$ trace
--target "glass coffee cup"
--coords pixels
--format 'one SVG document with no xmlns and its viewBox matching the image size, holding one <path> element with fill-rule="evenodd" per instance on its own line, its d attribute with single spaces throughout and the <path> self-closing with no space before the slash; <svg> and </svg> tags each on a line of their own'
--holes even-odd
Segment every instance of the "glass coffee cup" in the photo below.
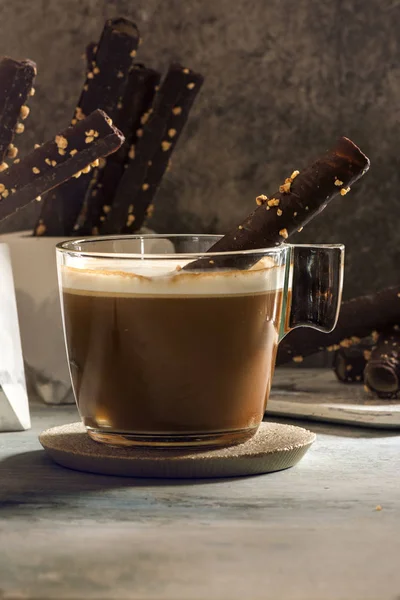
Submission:
<svg viewBox="0 0 400 600">
<path fill-rule="evenodd" d="M 135 235 L 131 236 L 111 236 L 63 242 L 57 246 L 57 260 L 64 329 L 69 366 L 75 398 L 83 423 L 90 437 L 97 441 L 119 446 L 181 447 L 222 446 L 240 443 L 254 435 L 264 415 L 272 381 L 278 343 L 293 328 L 304 326 L 328 332 L 336 325 L 342 290 L 344 249 L 342 245 L 304 246 L 282 245 L 278 247 L 231 253 L 204 253 L 221 237 L 208 235 Z M 187 265 L 205 257 L 212 268 L 192 271 Z M 235 261 L 242 263 L 245 258 L 251 268 L 234 268 Z M 216 267 L 222 256 L 227 267 Z"/>
</svg>

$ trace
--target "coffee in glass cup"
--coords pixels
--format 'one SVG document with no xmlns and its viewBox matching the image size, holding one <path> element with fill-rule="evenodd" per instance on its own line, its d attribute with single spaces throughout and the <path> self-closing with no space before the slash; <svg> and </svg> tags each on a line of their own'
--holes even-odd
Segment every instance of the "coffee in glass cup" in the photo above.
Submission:
<svg viewBox="0 0 400 600">
<path fill-rule="evenodd" d="M 279 340 L 293 327 L 305 325 L 328 331 L 334 327 L 340 302 L 343 271 L 343 246 L 282 246 L 230 254 L 251 254 L 252 267 L 246 270 L 223 268 L 201 271 L 185 269 L 189 263 L 201 259 L 219 235 L 130 236 L 93 238 L 58 244 L 57 251 L 60 289 L 67 353 L 76 402 L 88 434 L 95 440 L 115 445 L 135 445 L 171 447 L 228 445 L 242 442 L 254 435 L 263 417 L 270 390 Z M 304 272 L 298 284 L 299 258 Z M 213 262 L 213 254 L 209 253 L 206 259 Z"/>
</svg>

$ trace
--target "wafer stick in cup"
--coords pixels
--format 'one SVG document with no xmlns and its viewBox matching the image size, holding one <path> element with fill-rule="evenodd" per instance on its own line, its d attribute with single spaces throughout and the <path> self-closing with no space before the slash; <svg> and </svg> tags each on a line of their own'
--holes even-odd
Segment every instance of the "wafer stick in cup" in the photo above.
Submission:
<svg viewBox="0 0 400 600">
<path fill-rule="evenodd" d="M 97 235 L 101 226 L 110 210 L 118 185 L 123 175 L 125 168 L 134 156 L 134 150 L 137 139 L 136 132 L 141 126 L 141 117 L 149 111 L 161 76 L 157 71 L 138 65 L 133 68 L 129 75 L 125 93 L 122 103 L 121 115 L 116 123 L 121 130 L 125 137 L 125 142 L 118 151 L 110 156 L 103 167 L 98 170 L 96 177 L 92 182 L 89 189 L 85 209 L 85 216 L 80 227 L 76 227 L 78 235 Z"/>
<path fill-rule="evenodd" d="M 147 217 L 151 216 L 154 206 L 153 202 L 164 175 L 169 165 L 171 156 L 182 133 L 189 115 L 192 106 L 200 90 L 204 80 L 202 76 L 188 69 L 183 69 L 187 76 L 187 85 L 184 87 L 176 105 L 172 111 L 166 126 L 164 139 L 148 165 L 144 182 L 133 201 L 134 205 L 134 213 L 135 219 L 130 225 L 126 225 L 122 232 L 127 234 L 139 230 L 145 222 Z"/>
<path fill-rule="evenodd" d="M 110 120 L 104 112 L 98 110 L 83 120 L 63 131 L 54 138 L 35 149 L 21 161 L 0 173 L 0 220 L 4 219 L 22 208 L 34 199 L 40 201 L 42 194 L 58 186 L 71 177 L 77 178 L 96 164 L 99 158 L 105 156 L 119 148 L 124 139 L 121 133 L 112 125 Z M 60 148 L 66 149 L 62 156 L 58 153 Z M 45 223 L 39 223 L 37 227 L 45 227 Z M 90 136 L 86 135 L 88 130 L 94 133 Z"/>
<path fill-rule="evenodd" d="M 340 193 L 343 197 L 349 192 L 350 188 L 368 169 L 370 164 L 369 160 L 354 143 L 347 138 L 341 137 L 334 147 L 302 171 L 295 170 L 271 197 L 259 196 L 257 200 L 258 208 L 253 212 L 240 224 L 223 237 L 207 251 L 212 252 L 229 252 L 267 248 L 282 244 L 295 232 L 301 229 L 327 206 L 331 200 Z M 199 270 L 224 268 L 243 269 L 250 268 L 255 261 L 253 254 L 236 256 L 216 257 L 211 261 L 206 257 L 190 263 L 183 268 L 186 270 Z"/>
<path fill-rule="evenodd" d="M 128 73 L 132 67 L 139 41 L 139 35 L 136 25 L 127 19 L 117 19 L 107 21 L 98 44 L 91 70 L 87 73 L 87 77 L 71 124 L 76 123 L 98 108 L 105 111 L 113 121 L 118 122 L 119 106 L 120 101 L 124 94 Z M 91 179 L 91 175 L 85 174 L 78 180 L 70 180 L 65 185 L 61 186 L 49 197 L 44 199 L 38 223 L 44 225 L 45 229 L 36 227 L 34 232 L 44 231 L 45 235 L 62 236 L 71 234 L 83 204 Z"/>
<path fill-rule="evenodd" d="M 87 46 L 85 52 L 86 61 L 87 65 L 87 72 L 91 71 L 94 65 L 96 57 L 96 54 L 98 46 L 96 42 L 90 42 Z"/>
<path fill-rule="evenodd" d="M 305 357 L 325 349 L 329 351 L 335 351 L 342 347 L 348 347 L 359 344 L 361 339 L 370 336 L 376 337 L 376 333 L 400 322 L 400 286 L 394 286 L 375 293 L 355 298 L 342 303 L 337 325 L 331 333 L 322 333 L 312 329 L 298 329 L 290 333 L 281 342 L 278 349 L 277 365 L 289 362 L 296 357 Z"/>
<path fill-rule="evenodd" d="M 33 85 L 36 73 L 36 64 L 29 60 L 18 61 L 8 57 L 5 57 L 0 60 L 0 172 L 9 166 L 5 162 L 6 158 L 15 159 L 18 151 L 12 143 L 16 133 L 22 133 L 24 129 L 23 122 L 29 114 L 29 109 L 26 103 L 29 96 L 34 94 L 34 90 Z"/>
<path fill-rule="evenodd" d="M 143 124 L 137 133 L 138 140 L 134 150 L 134 158 L 126 169 L 120 182 L 110 211 L 106 220 L 101 229 L 101 234 L 121 233 L 135 221 L 134 212 L 135 199 L 146 182 L 145 180 L 149 165 L 158 150 L 168 143 L 167 130 L 171 115 L 179 108 L 178 102 L 184 88 L 192 82 L 188 80 L 187 69 L 174 63 L 170 68 L 156 95 L 151 112 L 145 116 Z"/>
</svg>

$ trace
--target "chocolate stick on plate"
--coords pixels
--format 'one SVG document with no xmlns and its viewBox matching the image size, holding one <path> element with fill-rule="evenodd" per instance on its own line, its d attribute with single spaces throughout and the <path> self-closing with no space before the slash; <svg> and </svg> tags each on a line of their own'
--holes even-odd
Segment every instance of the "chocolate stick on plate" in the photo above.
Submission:
<svg viewBox="0 0 400 600">
<path fill-rule="evenodd" d="M 96 166 L 99 158 L 107 155 L 119 148 L 124 139 L 121 133 L 111 124 L 111 120 L 104 112 L 97 110 L 83 120 L 63 131 L 51 140 L 38 147 L 18 163 L 0 173 L 0 220 L 4 219 L 22 208 L 34 199 L 40 201 L 42 194 L 58 186 L 71 177 L 79 178 L 82 173 L 90 172 L 91 166 Z M 40 222 L 38 226 L 46 227 L 45 223 Z M 60 148 L 64 150 L 63 154 L 59 153 Z M 87 135 L 88 131 L 92 131 L 92 135 Z"/>
<path fill-rule="evenodd" d="M 18 149 L 12 144 L 15 133 L 21 133 L 25 130 L 23 122 L 29 114 L 29 109 L 26 103 L 29 96 L 34 94 L 33 84 L 36 73 L 36 64 L 29 60 L 18 61 L 7 57 L 3 57 L 0 62 L 0 171 L 6 169 L 8 165 L 4 161 L 6 157 L 13 159 L 17 156 Z"/>
<path fill-rule="evenodd" d="M 141 127 L 140 118 L 150 109 L 161 76 L 158 72 L 140 65 L 135 65 L 129 75 L 124 97 L 122 101 L 121 114 L 116 122 L 125 137 L 125 142 L 119 150 L 108 158 L 104 166 L 98 170 L 96 178 L 92 180 L 88 193 L 85 209 L 85 215 L 81 225 L 75 227 L 78 235 L 97 235 L 100 227 L 105 220 L 113 201 L 115 193 L 126 166 L 127 168 L 134 155 L 134 146 L 137 140 L 136 131 Z"/>
<path fill-rule="evenodd" d="M 400 286 L 395 286 L 380 291 L 373 294 L 362 296 L 343 302 L 336 327 L 331 333 L 324 333 L 311 329 L 298 329 L 292 332 L 281 341 L 278 349 L 277 364 L 287 363 L 292 360 L 299 361 L 304 357 L 318 352 L 324 349 L 335 351 L 342 347 L 348 347 L 359 344 L 361 339 L 367 337 L 392 325 L 396 325 L 400 320 Z"/>
<path fill-rule="evenodd" d="M 354 143 L 347 138 L 341 137 L 334 147 L 302 171 L 295 170 L 271 197 L 259 196 L 257 200 L 258 208 L 240 224 L 222 238 L 207 251 L 212 252 L 229 252 L 267 248 L 279 245 L 284 242 L 295 232 L 300 230 L 327 206 L 331 200 L 340 193 L 344 197 L 350 190 L 350 186 L 358 180 L 369 168 L 369 160 Z M 194 261 L 185 266 L 184 270 L 198 270 L 224 268 L 248 269 L 255 261 L 254 256 L 243 255 L 235 257 L 205 258 Z"/>
<path fill-rule="evenodd" d="M 184 87 L 176 105 L 171 113 L 165 129 L 166 133 L 160 147 L 149 162 L 144 182 L 142 186 L 135 197 L 134 204 L 134 215 L 135 219 L 131 224 L 124 227 L 123 233 L 132 233 L 140 229 L 148 216 L 151 216 L 154 206 L 152 203 L 160 185 L 165 172 L 168 167 L 172 153 L 184 128 L 194 101 L 201 88 L 203 81 L 202 76 L 188 69 L 184 69 L 187 75 L 187 85 Z"/>
<path fill-rule="evenodd" d="M 123 232 L 126 227 L 130 227 L 135 220 L 135 205 L 136 199 L 146 181 L 147 172 L 157 151 L 169 144 L 168 130 L 171 116 L 179 112 L 179 100 L 185 88 L 194 89 L 191 85 L 195 81 L 189 75 L 195 76 L 192 72 L 180 65 L 173 64 L 170 68 L 156 95 L 151 111 L 146 116 L 145 121 L 137 133 L 138 140 L 134 150 L 134 158 L 126 169 L 120 182 L 109 214 L 101 229 L 102 234 L 114 234 Z M 202 80 L 201 76 L 197 76 L 199 84 Z M 168 145 L 167 154 L 172 146 Z"/>
<path fill-rule="evenodd" d="M 344 383 L 359 383 L 363 381 L 364 370 L 371 353 L 372 344 L 362 340 L 359 344 L 348 347 L 340 347 L 335 353 L 333 363 L 334 371 L 338 379 Z"/>
<path fill-rule="evenodd" d="M 396 325 L 387 329 L 380 334 L 375 348 L 372 350 L 370 358 L 365 368 L 364 377 L 365 384 L 369 390 L 374 391 L 380 399 L 396 399 L 400 398 L 400 327 Z"/>
<path fill-rule="evenodd" d="M 124 94 L 128 73 L 130 72 L 139 42 L 139 35 L 136 25 L 127 19 L 116 19 L 107 21 L 98 44 L 92 68 L 88 73 L 75 113 L 72 124 L 76 123 L 98 108 L 104 110 L 112 120 L 118 124 L 119 104 Z M 73 231 L 74 226 L 83 204 L 85 196 L 91 180 L 91 175 L 86 174 L 79 179 L 69 181 L 44 200 L 38 224 L 46 228 L 35 226 L 35 235 L 42 235 L 44 230 L 46 235 L 61 236 L 70 235 Z"/>
</svg>

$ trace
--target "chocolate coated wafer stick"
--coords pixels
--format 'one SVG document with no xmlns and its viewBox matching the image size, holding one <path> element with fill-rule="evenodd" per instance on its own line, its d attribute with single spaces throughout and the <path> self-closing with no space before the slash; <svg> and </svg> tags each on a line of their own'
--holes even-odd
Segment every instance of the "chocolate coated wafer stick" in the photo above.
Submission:
<svg viewBox="0 0 400 600">
<path fill-rule="evenodd" d="M 99 170 L 89 189 L 85 208 L 86 212 L 82 227 L 77 228 L 78 235 L 97 235 L 100 227 L 105 219 L 113 202 L 116 191 L 125 169 L 125 165 L 134 158 L 134 146 L 137 140 L 136 132 L 141 126 L 140 119 L 150 108 L 161 76 L 158 72 L 140 65 L 135 66 L 129 74 L 123 102 L 121 113 L 116 123 L 121 130 L 125 137 L 125 142 L 118 151 L 108 158 L 104 167 Z"/>
<path fill-rule="evenodd" d="M 33 87 L 36 71 L 36 64 L 29 60 L 18 61 L 7 57 L 3 57 L 0 62 L 0 163 L 5 169 L 8 166 L 4 163 L 7 153 L 10 158 L 15 158 L 17 154 L 17 150 L 12 144 L 15 133 L 22 133 L 24 129 L 24 124 L 18 120 L 23 120 L 29 115 L 29 108 L 25 105 L 29 95 L 34 93 Z"/>
<path fill-rule="evenodd" d="M 105 156 L 119 148 L 124 139 L 121 133 L 112 125 L 110 120 L 104 112 L 97 110 L 88 117 L 62 132 L 49 141 L 35 149 L 21 161 L 0 174 L 0 221 L 23 207 L 34 199 L 39 200 L 42 194 L 54 188 L 73 176 L 78 177 L 83 172 L 89 171 L 91 165 L 101 157 Z M 38 227 L 46 227 L 44 223 L 39 223 Z"/>
<path fill-rule="evenodd" d="M 274 195 L 269 198 L 262 196 L 257 198 L 258 208 L 238 226 L 222 238 L 210 248 L 208 252 L 227 252 L 260 249 L 280 245 L 295 232 L 302 228 L 326 207 L 329 201 L 339 194 L 346 195 L 350 188 L 369 168 L 369 160 L 352 141 L 342 136 L 333 148 L 303 171 L 295 171 L 285 181 Z M 252 255 L 243 255 L 236 257 L 226 257 L 214 258 L 211 262 L 206 258 L 190 263 L 183 268 L 187 270 L 200 270 L 212 268 L 248 268 L 258 260 Z"/>
<path fill-rule="evenodd" d="M 117 124 L 120 108 L 120 103 L 123 97 L 128 73 L 132 67 L 139 41 L 139 33 L 135 24 L 127 19 L 115 19 L 106 22 L 96 51 L 95 60 L 91 70 L 87 73 L 87 77 L 71 124 L 76 123 L 98 108 L 105 111 Z M 48 198 L 44 199 L 39 221 L 45 225 L 46 235 L 70 235 L 80 212 L 91 180 L 91 175 L 84 175 L 78 180 L 70 180 L 65 185 L 61 186 Z"/>
<path fill-rule="evenodd" d="M 370 358 L 365 368 L 364 375 L 364 380 L 367 387 L 376 393 L 379 398 L 386 399 L 395 399 L 400 398 L 400 327 L 396 325 L 384 331 L 379 336 L 376 347 L 372 350 Z"/>
<path fill-rule="evenodd" d="M 199 92 L 204 80 L 203 76 L 188 69 L 183 70 L 187 75 L 187 84 L 183 89 L 181 94 L 174 109 L 171 113 L 166 126 L 164 139 L 148 165 L 144 182 L 138 192 L 134 200 L 134 213 L 135 219 L 133 223 L 124 227 L 122 232 L 128 234 L 140 229 L 145 221 L 147 216 L 151 216 L 153 207 L 153 201 L 160 185 L 165 172 L 167 170 L 171 157 L 188 118 L 191 108 L 196 97 Z"/>
<path fill-rule="evenodd" d="M 96 42 L 90 42 L 87 46 L 85 52 L 87 66 L 87 70 L 90 71 L 94 68 L 95 64 L 96 54 L 98 46 Z"/>
<path fill-rule="evenodd" d="M 333 364 L 334 371 L 338 379 L 344 383 L 359 383 L 363 381 L 364 370 L 371 353 L 372 342 L 362 341 L 358 345 L 349 347 L 341 347 L 335 353 Z"/>
<path fill-rule="evenodd" d="M 311 329 L 298 329 L 288 334 L 281 342 L 278 349 L 277 364 L 283 364 L 300 357 L 304 357 L 325 349 L 332 351 L 337 350 L 341 347 L 348 347 L 359 344 L 360 339 L 371 335 L 377 331 L 381 331 L 389 326 L 397 324 L 400 320 L 400 285 L 379 291 L 374 294 L 362 296 L 343 302 L 336 327 L 332 332 L 327 334 Z"/>
<path fill-rule="evenodd" d="M 87 57 L 91 59 L 91 69 L 88 73 L 75 113 L 74 120 L 80 120 L 97 108 L 105 111 L 116 122 L 119 111 L 118 102 L 122 100 L 126 85 L 127 77 L 132 67 L 140 39 L 136 24 L 129 20 L 120 18 L 106 21 L 100 40 L 97 45 L 90 44 L 87 49 Z"/>
<path fill-rule="evenodd" d="M 168 122 L 173 111 L 179 108 L 177 104 L 184 88 L 192 83 L 188 79 L 187 69 L 179 65 L 174 64 L 170 68 L 155 98 L 151 113 L 146 115 L 147 119 L 137 133 L 139 139 L 134 150 L 134 158 L 124 174 L 119 184 L 110 213 L 101 230 L 101 234 L 110 233 L 121 233 L 125 227 L 129 227 L 135 220 L 134 211 L 135 200 L 144 183 L 149 164 L 158 150 L 162 147 L 162 143 L 166 141 Z"/>
</svg>

